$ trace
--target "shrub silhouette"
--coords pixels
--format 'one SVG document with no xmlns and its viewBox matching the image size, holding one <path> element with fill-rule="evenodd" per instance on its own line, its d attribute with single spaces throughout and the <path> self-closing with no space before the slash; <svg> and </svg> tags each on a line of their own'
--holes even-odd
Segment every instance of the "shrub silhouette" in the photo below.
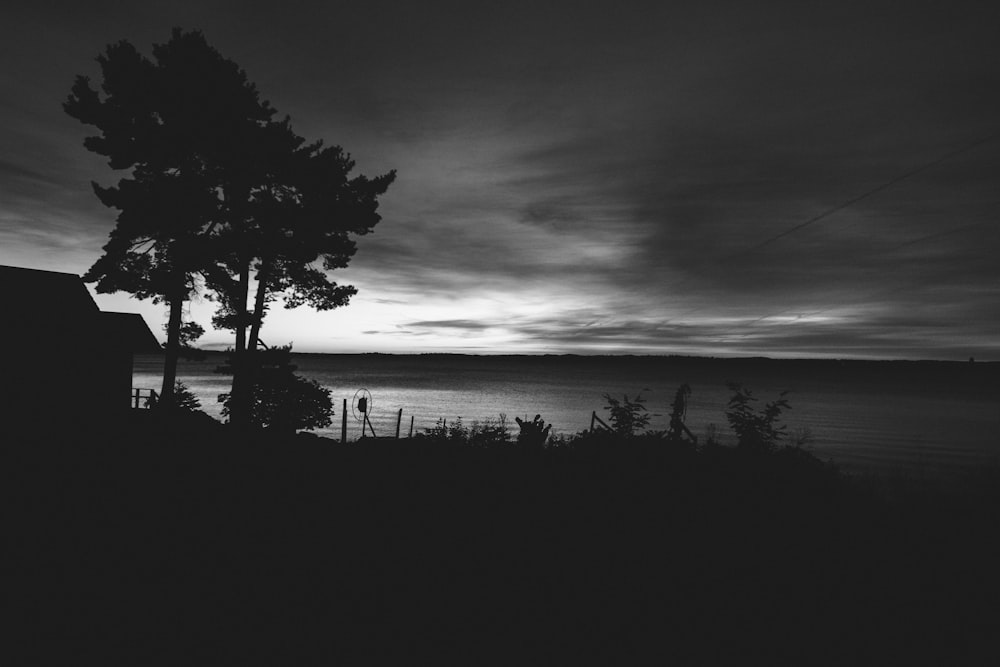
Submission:
<svg viewBox="0 0 1000 667">
<path fill-rule="evenodd" d="M 425 428 L 423 436 L 424 437 L 438 441 L 445 441 L 454 443 L 469 444 L 472 432 L 469 427 L 465 426 L 461 417 L 458 417 L 449 424 L 445 418 L 439 418 L 433 427 Z"/>
<path fill-rule="evenodd" d="M 199 400 L 193 392 L 180 380 L 176 380 L 174 391 L 174 406 L 177 411 L 182 412 L 191 412 L 200 411 L 202 406 Z"/>
<path fill-rule="evenodd" d="M 624 401 L 619 401 L 609 394 L 604 394 L 604 398 L 608 401 L 608 405 L 604 408 L 610 412 L 609 420 L 613 430 L 617 435 L 631 436 L 648 426 L 650 419 L 647 409 L 644 404 L 646 400 L 637 394 L 633 401 L 629 399 L 628 395 L 624 395 Z"/>
<path fill-rule="evenodd" d="M 458 417 L 449 424 L 444 418 L 439 418 L 433 427 L 424 428 L 423 433 L 419 437 L 437 441 L 481 447 L 489 447 L 506 445 L 510 443 L 510 432 L 505 412 L 500 414 L 498 418 L 488 418 L 482 421 L 473 421 L 470 427 L 463 423 L 462 418 Z"/>
<path fill-rule="evenodd" d="M 767 403 L 762 411 L 757 410 L 751 405 L 758 400 L 749 389 L 736 382 L 728 382 L 727 387 L 734 392 L 729 400 L 726 413 L 727 420 L 738 438 L 738 447 L 748 451 L 766 453 L 774 452 L 780 439 L 785 437 L 786 426 L 777 424 L 783 410 L 792 409 L 784 397 L 789 391 L 780 392 L 778 400 Z"/>
<path fill-rule="evenodd" d="M 514 418 L 520 429 L 517 439 L 517 444 L 526 447 L 540 447 L 544 446 L 548 438 L 551 428 L 551 424 L 547 425 L 538 413 L 531 422 L 518 418 Z"/>
<path fill-rule="evenodd" d="M 497 419 L 488 418 L 481 422 L 475 420 L 470 428 L 468 438 L 469 444 L 477 446 L 491 446 L 506 445 L 510 443 L 510 434 L 506 413 L 500 413 Z"/>
<path fill-rule="evenodd" d="M 300 429 L 311 430 L 332 424 L 333 406 L 329 391 L 313 381 L 294 374 L 296 366 L 290 363 L 291 345 L 259 351 L 256 357 L 259 362 L 251 391 L 250 421 L 255 426 L 268 428 L 284 432 L 293 432 Z M 219 395 L 219 401 L 223 403 L 222 417 L 231 418 L 232 392 Z M 218 372 L 231 372 L 231 366 L 219 367 Z"/>
</svg>

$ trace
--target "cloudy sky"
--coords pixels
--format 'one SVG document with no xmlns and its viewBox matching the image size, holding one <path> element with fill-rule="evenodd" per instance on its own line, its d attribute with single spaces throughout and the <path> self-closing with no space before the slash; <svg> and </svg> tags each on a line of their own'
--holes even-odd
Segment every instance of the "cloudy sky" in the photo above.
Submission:
<svg viewBox="0 0 1000 667">
<path fill-rule="evenodd" d="M 628 2 L 280 2 L 253 9 L 240 2 L 51 3 L 40 0 L 0 11 L 0 263 L 82 273 L 97 259 L 116 216 L 95 199 L 88 182 L 113 183 L 120 177 L 81 145 L 90 131 L 60 109 L 76 74 L 99 75 L 94 58 L 108 43 L 126 38 L 147 54 L 177 26 L 203 30 L 209 42 L 240 65 L 301 136 L 344 146 L 368 176 L 396 168 L 399 178 L 382 200 L 383 220 L 337 279 L 360 288 L 351 305 L 335 312 L 273 310 L 262 332 L 266 343 L 293 342 L 299 351 L 621 353 L 966 359 L 1000 359 L 1000 50 L 990 3 Z M 98 296 L 103 309 L 142 312 L 156 333 L 164 320 L 162 308 L 120 295 Z M 209 328 L 212 303 L 195 302 L 190 315 Z M 225 347 L 229 335 L 209 330 L 202 344 Z"/>
</svg>

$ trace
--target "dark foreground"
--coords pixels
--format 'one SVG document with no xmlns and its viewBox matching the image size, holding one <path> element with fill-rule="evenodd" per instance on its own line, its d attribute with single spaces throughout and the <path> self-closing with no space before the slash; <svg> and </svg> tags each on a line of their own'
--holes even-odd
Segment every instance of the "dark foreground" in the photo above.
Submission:
<svg viewBox="0 0 1000 667">
<path fill-rule="evenodd" d="M 6 443 L 2 455 L 6 547 L 3 597 L 13 612 L 5 654 L 24 656 L 9 664 L 131 664 L 135 665 L 306 664 L 1000 664 L 995 633 L 1000 616 L 1000 491 L 995 474 L 968 478 L 961 489 L 936 489 L 902 482 L 849 480 L 809 457 L 791 452 L 761 459 L 727 449 L 695 453 L 653 442 L 592 441 L 558 449 L 474 448 L 419 440 L 342 445 L 304 436 L 233 443 L 212 423 L 154 423 L 156 414 L 135 413 L 130 424 L 46 432 Z"/>
</svg>

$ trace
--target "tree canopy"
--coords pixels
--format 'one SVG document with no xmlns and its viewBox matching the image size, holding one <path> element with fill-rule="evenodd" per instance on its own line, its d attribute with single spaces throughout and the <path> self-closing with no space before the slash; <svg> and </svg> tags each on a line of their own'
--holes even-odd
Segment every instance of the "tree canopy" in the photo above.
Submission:
<svg viewBox="0 0 1000 667">
<path fill-rule="evenodd" d="M 275 112 L 240 67 L 211 47 L 200 32 L 174 29 L 169 42 L 153 46 L 153 60 L 144 56 L 126 40 L 111 45 L 97 58 L 103 77 L 98 90 L 87 77 L 78 76 L 64 107 L 68 114 L 100 132 L 84 141 L 85 148 L 106 157 L 112 170 L 130 170 L 115 186 L 92 185 L 102 204 L 120 211 L 103 254 L 84 276 L 102 292 L 127 291 L 140 298 L 152 298 L 170 305 L 162 403 L 170 406 L 182 333 L 182 306 L 200 282 L 214 293 L 221 304 L 214 323 L 236 333 L 231 421 L 247 424 L 253 372 L 252 361 L 268 302 L 282 296 L 287 308 L 306 304 L 321 310 L 345 305 L 357 290 L 328 279 L 327 271 L 345 267 L 358 249 L 350 235 L 368 234 L 379 220 L 378 200 L 396 176 L 394 171 L 372 179 L 350 175 L 355 163 L 340 146 L 325 147 L 321 141 L 309 143 L 292 130 L 289 117 L 275 121 Z M 251 271 L 256 273 L 257 296 L 250 310 Z"/>
</svg>

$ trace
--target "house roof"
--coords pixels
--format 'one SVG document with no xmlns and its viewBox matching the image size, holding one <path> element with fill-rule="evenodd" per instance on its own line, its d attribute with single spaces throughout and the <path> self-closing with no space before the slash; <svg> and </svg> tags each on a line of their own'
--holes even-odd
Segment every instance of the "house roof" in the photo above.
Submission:
<svg viewBox="0 0 1000 667">
<path fill-rule="evenodd" d="M 113 340 L 120 346 L 127 346 L 133 353 L 155 353 L 162 352 L 162 348 L 141 315 L 133 313 L 101 312 L 99 320 L 103 335 Z"/>
<path fill-rule="evenodd" d="M 74 274 L 47 271 L 0 265 L 0 287 L 4 296 L 4 308 L 12 317 L 22 321 L 24 325 L 69 321 L 93 316 L 100 311 L 80 277 Z"/>
<path fill-rule="evenodd" d="M 124 313 L 102 313 L 80 277 L 74 274 L 0 265 L 0 289 L 4 295 L 4 309 L 8 315 L 0 329 L 0 338 L 6 344 L 47 346 L 70 339 L 86 338 L 91 340 L 110 339 L 117 345 L 127 346 L 134 352 L 159 352 L 161 348 L 141 315 Z"/>
</svg>

